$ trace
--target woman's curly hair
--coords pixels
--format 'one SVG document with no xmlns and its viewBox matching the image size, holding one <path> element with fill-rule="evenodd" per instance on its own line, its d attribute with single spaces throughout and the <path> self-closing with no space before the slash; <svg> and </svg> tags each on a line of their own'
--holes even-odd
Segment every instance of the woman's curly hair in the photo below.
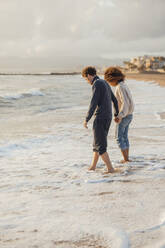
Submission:
<svg viewBox="0 0 165 248">
<path fill-rule="evenodd" d="M 106 69 L 104 73 L 104 79 L 108 82 L 112 82 L 110 81 L 117 80 L 119 82 L 124 81 L 125 77 L 125 76 L 122 72 L 118 67 L 110 67 Z"/>
</svg>

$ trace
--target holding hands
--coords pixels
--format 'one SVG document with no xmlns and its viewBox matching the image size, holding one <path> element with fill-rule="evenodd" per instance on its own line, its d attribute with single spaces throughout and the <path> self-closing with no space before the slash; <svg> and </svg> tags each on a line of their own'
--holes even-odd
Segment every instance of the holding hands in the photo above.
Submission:
<svg viewBox="0 0 165 248">
<path fill-rule="evenodd" d="M 118 117 L 116 117 L 115 116 L 114 121 L 119 124 L 121 121 L 122 120 Z"/>
</svg>

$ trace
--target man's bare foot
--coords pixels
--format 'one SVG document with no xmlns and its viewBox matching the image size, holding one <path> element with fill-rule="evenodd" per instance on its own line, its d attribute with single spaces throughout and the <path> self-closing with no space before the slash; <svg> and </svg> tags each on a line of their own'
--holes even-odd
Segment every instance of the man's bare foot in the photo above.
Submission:
<svg viewBox="0 0 165 248">
<path fill-rule="evenodd" d="M 125 163 L 132 162 L 132 160 L 121 160 L 120 163 L 124 164 Z"/>
<path fill-rule="evenodd" d="M 123 164 L 129 162 L 126 160 L 122 160 L 119 162 Z"/>
</svg>

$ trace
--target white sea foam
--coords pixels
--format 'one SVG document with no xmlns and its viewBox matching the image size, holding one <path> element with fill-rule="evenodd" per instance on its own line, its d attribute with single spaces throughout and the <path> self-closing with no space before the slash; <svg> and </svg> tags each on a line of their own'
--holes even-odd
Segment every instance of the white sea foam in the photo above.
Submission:
<svg viewBox="0 0 165 248">
<path fill-rule="evenodd" d="M 91 90 L 90 86 L 84 83 L 80 77 L 50 77 L 44 76 L 39 78 L 35 77 L 9 78 L 1 83 L 0 96 L 19 99 L 31 96 L 20 103 L 17 101 L 11 101 L 11 105 L 1 104 L 1 116 L 0 129 L 1 133 L 0 148 L 0 186 L 1 198 L 0 203 L 1 211 L 0 215 L 1 221 L 0 225 L 1 229 L 0 247 L 39 247 L 43 248 L 48 247 L 68 248 L 98 246 L 115 248 L 140 247 L 152 247 L 153 240 L 150 240 L 150 234 L 155 235 L 154 240 L 159 241 L 159 248 L 165 244 L 159 239 L 164 233 L 164 213 L 165 200 L 164 189 L 165 167 L 164 148 L 165 144 L 164 121 L 155 117 L 155 113 L 161 113 L 164 101 L 165 89 L 151 83 L 149 88 L 147 83 L 139 83 L 135 81 L 128 81 L 135 103 L 134 119 L 130 127 L 130 157 L 133 161 L 122 166 L 119 162 L 122 156 L 114 138 L 116 124 L 112 123 L 108 139 L 108 150 L 112 163 L 116 167 L 121 167 L 122 173 L 104 175 L 105 166 L 100 159 L 95 172 L 88 172 L 92 154 L 92 119 L 87 130 L 83 128 L 83 122 L 88 106 Z"/>
</svg>

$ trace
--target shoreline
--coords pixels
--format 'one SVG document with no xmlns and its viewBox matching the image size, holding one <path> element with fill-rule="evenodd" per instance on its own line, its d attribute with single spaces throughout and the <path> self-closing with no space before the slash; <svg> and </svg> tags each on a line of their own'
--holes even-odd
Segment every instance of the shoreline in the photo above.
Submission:
<svg viewBox="0 0 165 248">
<path fill-rule="evenodd" d="M 165 73 L 125 73 L 126 77 L 126 79 L 134 79 L 138 81 L 147 81 L 154 82 L 158 84 L 162 87 L 165 87 Z"/>
<path fill-rule="evenodd" d="M 41 76 L 45 75 L 49 76 L 56 75 L 78 75 L 82 73 L 78 72 L 49 72 L 51 73 L 47 72 L 49 73 L 0 73 L 0 76 L 16 76 L 20 75 L 27 76 Z"/>
</svg>

